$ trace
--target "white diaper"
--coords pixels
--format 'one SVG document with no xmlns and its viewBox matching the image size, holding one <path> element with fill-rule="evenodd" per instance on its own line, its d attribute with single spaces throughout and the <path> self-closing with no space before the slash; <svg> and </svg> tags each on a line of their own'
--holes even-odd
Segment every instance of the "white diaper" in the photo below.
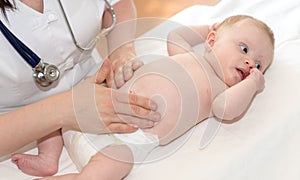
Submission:
<svg viewBox="0 0 300 180">
<path fill-rule="evenodd" d="M 120 134 L 112 134 L 98 135 L 76 132 L 78 131 L 69 131 L 63 132 L 63 135 L 65 146 L 72 160 L 76 166 L 79 171 L 81 171 L 83 167 L 87 164 L 91 157 L 104 148 L 110 145 L 119 145 L 124 144 L 128 146 L 131 150 L 134 157 L 135 164 L 144 162 L 143 161 L 152 150 L 159 145 L 159 140 L 157 136 L 143 132 L 142 130 L 138 130 L 134 133 Z"/>
<path fill-rule="evenodd" d="M 150 152 L 156 147 L 159 146 L 159 140 L 157 135 L 150 134 L 143 131 L 140 129 L 133 133 L 121 134 L 113 134 L 113 137 L 122 142 L 119 144 L 125 144 L 130 148 L 132 153 L 133 153 L 134 161 L 135 164 L 142 163 Z"/>
</svg>

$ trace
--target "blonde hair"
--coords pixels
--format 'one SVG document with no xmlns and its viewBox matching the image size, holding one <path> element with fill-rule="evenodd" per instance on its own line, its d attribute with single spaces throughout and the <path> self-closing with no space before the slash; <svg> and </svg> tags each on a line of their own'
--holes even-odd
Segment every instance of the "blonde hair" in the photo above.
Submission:
<svg viewBox="0 0 300 180">
<path fill-rule="evenodd" d="M 217 31 L 225 27 L 233 25 L 238 22 L 248 19 L 253 21 L 255 25 L 264 30 L 267 34 L 268 35 L 274 49 L 274 46 L 275 40 L 273 32 L 270 27 L 260 20 L 257 19 L 251 16 L 245 15 L 234 15 L 236 16 L 231 16 L 227 18 L 218 25 L 217 30 Z"/>
</svg>

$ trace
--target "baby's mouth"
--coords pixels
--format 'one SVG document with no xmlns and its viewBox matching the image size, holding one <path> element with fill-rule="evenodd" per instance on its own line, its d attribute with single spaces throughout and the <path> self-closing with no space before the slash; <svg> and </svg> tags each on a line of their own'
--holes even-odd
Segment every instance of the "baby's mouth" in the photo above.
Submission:
<svg viewBox="0 0 300 180">
<path fill-rule="evenodd" d="M 240 75 L 241 80 L 243 80 L 247 77 L 249 73 L 244 69 L 240 68 L 236 68 L 236 70 L 237 70 L 239 75 Z"/>
</svg>

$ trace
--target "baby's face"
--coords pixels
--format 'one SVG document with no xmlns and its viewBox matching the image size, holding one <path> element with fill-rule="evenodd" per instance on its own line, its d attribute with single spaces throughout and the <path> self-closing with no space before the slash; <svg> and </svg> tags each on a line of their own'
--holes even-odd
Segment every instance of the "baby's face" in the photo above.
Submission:
<svg viewBox="0 0 300 180">
<path fill-rule="evenodd" d="M 271 63 L 273 58 L 273 54 L 274 50 L 270 39 L 265 31 L 256 25 L 250 20 L 244 20 L 237 23 L 230 27 L 226 27 L 219 31 L 214 34 L 208 36 L 207 42 L 216 58 L 210 58 L 211 64 L 219 77 L 230 87 L 245 79 L 249 75 L 252 68 L 256 68 L 264 72 Z"/>
</svg>

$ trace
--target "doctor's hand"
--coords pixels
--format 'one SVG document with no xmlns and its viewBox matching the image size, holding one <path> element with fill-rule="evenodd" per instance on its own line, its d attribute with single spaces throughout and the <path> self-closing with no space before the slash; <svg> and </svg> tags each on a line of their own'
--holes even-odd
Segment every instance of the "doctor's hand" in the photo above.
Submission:
<svg viewBox="0 0 300 180">
<path fill-rule="evenodd" d="M 134 132 L 138 127 L 143 128 L 148 128 L 153 127 L 154 123 L 160 120 L 161 115 L 156 111 L 157 105 L 149 99 L 144 97 L 138 96 L 134 94 L 120 93 L 113 89 L 103 86 L 103 82 L 110 71 L 110 63 L 107 59 L 103 64 L 97 75 L 86 79 L 85 81 L 76 86 L 73 90 L 73 105 L 77 122 L 72 129 L 77 129 L 84 132 L 95 133 L 100 134 L 104 133 L 117 132 L 121 133 L 124 132 Z"/>
<path fill-rule="evenodd" d="M 109 57 L 109 58 L 112 63 L 111 68 L 112 66 L 112 69 L 110 73 L 108 78 L 106 80 L 108 87 L 114 87 L 118 88 L 122 87 L 125 83 L 127 81 L 133 76 L 134 71 L 135 71 L 139 68 L 145 64 L 140 60 L 136 58 L 135 50 L 134 49 L 134 44 L 130 43 L 120 47 L 112 53 Z"/>
</svg>

